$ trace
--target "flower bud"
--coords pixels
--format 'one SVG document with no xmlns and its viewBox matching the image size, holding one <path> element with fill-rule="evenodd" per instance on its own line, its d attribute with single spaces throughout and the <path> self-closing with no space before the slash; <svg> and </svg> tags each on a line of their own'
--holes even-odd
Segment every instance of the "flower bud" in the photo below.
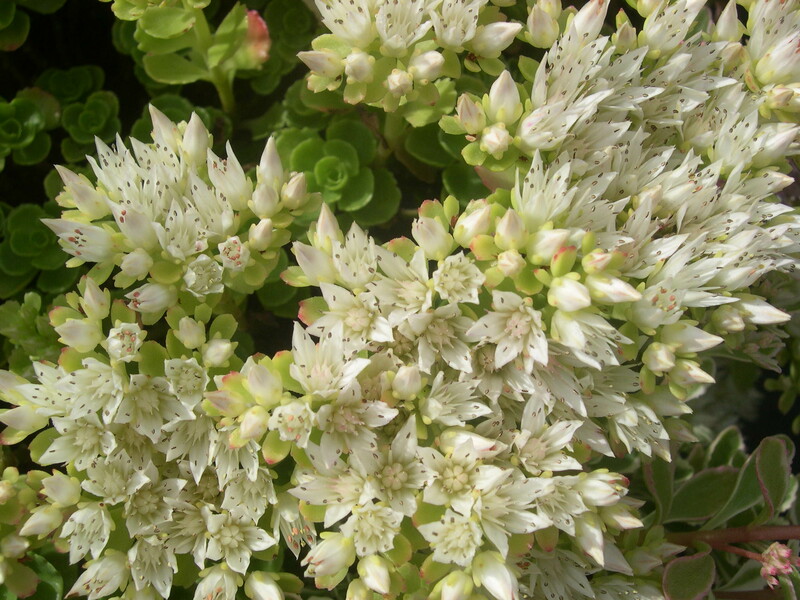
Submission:
<svg viewBox="0 0 800 600">
<path fill-rule="evenodd" d="M 408 70 L 414 79 L 423 83 L 426 83 L 437 78 L 441 75 L 444 66 L 445 60 L 443 56 L 440 52 L 431 50 L 420 54 L 411 59 Z"/>
<path fill-rule="evenodd" d="M 488 96 L 488 102 L 485 103 L 486 114 L 490 121 L 495 122 L 501 122 L 507 125 L 512 124 L 517 121 L 522 112 L 523 108 L 520 98 L 519 91 L 513 79 L 508 71 L 504 70 L 491 86 Z"/>
<path fill-rule="evenodd" d="M 653 342 L 645 350 L 642 357 L 642 361 L 647 368 L 657 375 L 661 375 L 675 366 L 675 355 L 668 345 L 658 342 Z"/>
<path fill-rule="evenodd" d="M 352 580 L 347 589 L 345 600 L 372 600 L 374 594 L 365 584 L 362 580 L 358 579 Z"/>
<path fill-rule="evenodd" d="M 543 10 L 554 19 L 558 19 L 561 15 L 562 11 L 562 5 L 561 0 L 539 0 L 536 5 Z"/>
<path fill-rule="evenodd" d="M 311 549 L 301 563 L 302 567 L 307 565 L 306 576 L 313 577 L 322 577 L 335 574 L 350 567 L 355 559 L 355 547 L 352 538 L 346 537 L 340 533 L 332 533 Z"/>
<path fill-rule="evenodd" d="M 302 207 L 308 201 L 307 183 L 304 173 L 294 173 L 289 180 L 283 187 L 281 194 L 282 201 L 289 210 L 296 210 Z"/>
<path fill-rule="evenodd" d="M 409 93 L 413 88 L 413 76 L 408 72 L 394 68 L 386 80 L 386 86 L 389 92 L 396 97 L 400 97 Z"/>
<path fill-rule="evenodd" d="M 330 51 L 302 51 L 296 55 L 314 74 L 333 79 L 337 77 L 343 72 L 344 67 L 342 59 L 334 53 Z"/>
<path fill-rule="evenodd" d="M 498 222 L 496 226 L 494 240 L 497 247 L 503 250 L 523 248 L 527 242 L 528 236 L 524 222 L 517 212 L 513 209 L 507 209 L 504 215 Z"/>
<path fill-rule="evenodd" d="M 581 8 L 571 21 L 570 27 L 575 29 L 578 35 L 578 39 L 591 41 L 597 37 L 604 23 L 609 4 L 606 0 L 591 0 Z"/>
<path fill-rule="evenodd" d="M 466 94 L 462 94 L 459 98 L 456 107 L 456 112 L 458 119 L 466 132 L 472 135 L 476 135 L 484 129 L 486 121 L 482 107 L 474 101 Z"/>
<path fill-rule="evenodd" d="M 517 250 L 513 248 L 502 252 L 498 255 L 497 262 L 498 269 L 507 277 L 514 277 L 520 273 L 523 270 L 527 263 L 524 257 Z"/>
<path fill-rule="evenodd" d="M 161 313 L 176 303 L 177 299 L 177 292 L 174 286 L 170 286 L 153 283 L 148 283 L 125 295 L 130 301 L 128 305 L 132 310 L 143 313 Z"/>
<path fill-rule="evenodd" d="M 473 582 L 471 577 L 462 571 L 458 570 L 450 573 L 436 584 L 434 588 L 434 593 L 440 592 L 440 600 L 461 600 L 470 597 L 473 589 Z"/>
<path fill-rule="evenodd" d="M 669 375 L 670 379 L 682 387 L 687 387 L 695 384 L 710 383 L 716 382 L 711 375 L 702 370 L 697 362 L 690 360 L 680 359 L 676 361 L 676 366 L 670 370 Z"/>
<path fill-rule="evenodd" d="M 103 195 L 85 178 L 60 165 L 56 165 L 55 167 L 65 186 L 64 192 L 72 202 L 75 207 L 84 215 L 92 220 L 101 218 L 109 214 L 109 207 Z M 62 206 L 70 205 L 60 193 L 57 200 Z"/>
<path fill-rule="evenodd" d="M 408 366 L 404 365 L 399 368 L 392 382 L 392 391 L 395 398 L 408 401 L 413 400 L 423 387 L 423 383 L 419 369 L 416 365 Z"/>
<path fill-rule="evenodd" d="M 412 234 L 417 243 L 423 250 L 428 259 L 437 260 L 443 260 L 450 254 L 454 242 L 453 238 L 439 221 L 433 218 L 427 217 L 418 217 L 412 224 Z"/>
<path fill-rule="evenodd" d="M 320 248 L 326 252 L 330 252 L 334 241 L 340 243 L 344 242 L 344 236 L 339 226 L 338 221 L 333 213 L 325 202 L 321 206 L 319 215 L 315 227 L 315 235 L 313 241 L 315 247 Z"/>
<path fill-rule="evenodd" d="M 243 440 L 259 440 L 266 433 L 269 418 L 269 414 L 266 409 L 261 406 L 253 406 L 244 413 L 240 423 L 240 435 Z"/>
<path fill-rule="evenodd" d="M 476 584 L 481 586 L 485 589 L 497 600 L 515 600 L 518 596 L 518 582 L 506 562 L 498 552 L 486 551 L 476 555 L 472 562 L 473 579 Z"/>
<path fill-rule="evenodd" d="M 523 27 L 521 23 L 503 22 L 501 21 L 488 24 L 478 28 L 475 35 L 470 43 L 473 52 L 476 56 L 484 58 L 498 58 L 503 50 L 505 50 L 513 41 L 515 37 Z"/>
<path fill-rule="evenodd" d="M 178 329 L 174 331 L 175 336 L 187 349 L 194 349 L 198 348 L 205 343 L 205 328 L 203 324 L 196 321 L 190 317 L 186 316 L 181 318 L 178 325 Z"/>
<path fill-rule="evenodd" d="M 206 366 L 211 367 L 221 367 L 225 366 L 232 355 L 237 344 L 225 339 L 213 339 L 208 342 L 203 349 L 203 361 Z"/>
<path fill-rule="evenodd" d="M 534 47 L 545 49 L 550 48 L 558 38 L 560 30 L 557 20 L 537 5 L 530 10 L 527 21 L 528 40 Z"/>
<path fill-rule="evenodd" d="M 210 140 L 209 133 L 199 116 L 193 112 L 184 132 L 181 145 L 183 150 L 183 156 L 187 159 L 189 163 L 196 166 L 204 163 L 206 158 Z"/>
<path fill-rule="evenodd" d="M 530 259 L 536 264 L 544 265 L 550 263 L 553 257 L 561 248 L 565 246 L 570 236 L 570 231 L 566 229 L 554 229 L 552 230 L 538 230 L 532 237 L 527 248 L 527 253 Z"/>
<path fill-rule="evenodd" d="M 718 345 L 724 341 L 721 337 L 706 332 L 683 321 L 666 325 L 661 329 L 660 338 L 662 342 L 675 348 L 680 353 L 692 353 L 704 351 Z"/>
<path fill-rule="evenodd" d="M 260 218 L 269 218 L 275 215 L 279 209 L 280 197 L 277 191 L 269 184 L 262 182 L 257 185 L 254 191 L 252 198 L 249 203 L 251 209 L 256 216 Z"/>
<path fill-rule="evenodd" d="M 244 592 L 250 600 L 284 600 L 283 590 L 279 586 L 272 577 L 262 571 L 254 571 L 247 579 L 244 584 Z"/>
<path fill-rule="evenodd" d="M 53 475 L 42 480 L 42 486 L 44 495 L 56 506 L 63 507 L 73 506 L 79 502 L 81 497 L 81 488 L 79 480 L 75 477 L 71 477 L 63 473 L 55 471 Z"/>
<path fill-rule="evenodd" d="M 735 305 L 739 310 L 743 318 L 748 324 L 761 325 L 776 324 L 786 322 L 790 320 L 791 316 L 762 300 L 754 298 L 755 299 L 742 299 Z"/>
<path fill-rule="evenodd" d="M 21 528 L 19 532 L 21 536 L 36 536 L 43 537 L 50 533 L 60 526 L 63 520 L 63 516 L 61 510 L 54 506 L 49 505 L 39 507 L 33 511 L 31 515 Z"/>
<path fill-rule="evenodd" d="M 318 249 L 299 242 L 293 242 L 292 251 L 296 258 L 298 265 L 308 280 L 313 285 L 317 285 L 321 282 L 325 282 L 329 283 L 335 281 L 337 277 L 337 273 L 332 262 L 330 255 Z"/>
<path fill-rule="evenodd" d="M 480 144 L 480 149 L 497 159 L 500 159 L 513 141 L 513 139 L 503 123 L 498 123 L 484 129 L 481 135 Z"/>
<path fill-rule="evenodd" d="M 601 567 L 605 566 L 604 545 L 603 531 L 601 522 L 598 516 L 592 512 L 588 511 L 583 513 L 575 518 L 575 538 L 581 550 L 593 559 Z"/>
<path fill-rule="evenodd" d="M 592 298 L 600 302 L 611 303 L 634 302 L 641 299 L 641 293 L 626 282 L 618 278 L 600 274 L 595 274 L 586 276 L 586 285 L 591 294 Z"/>
<path fill-rule="evenodd" d="M 739 21 L 737 11 L 737 4 L 735 0 L 730 0 L 715 23 L 711 37 L 711 40 L 715 42 L 720 41 L 736 42 L 740 40 L 745 28 Z"/>
<path fill-rule="evenodd" d="M 40 413 L 35 405 L 29 404 L 25 404 L 0 412 L 0 421 L 8 426 L 21 432 L 33 432 L 43 428 L 48 424 L 49 418 L 45 415 Z"/>
<path fill-rule="evenodd" d="M 266 23 L 257 10 L 249 10 L 247 13 L 247 25 L 246 48 L 248 59 L 241 66 L 241 68 L 252 69 L 257 68 L 269 58 L 269 51 L 271 47 L 271 40 L 268 28 Z"/>
<path fill-rule="evenodd" d="M 374 68 L 375 58 L 367 53 L 357 49 L 351 52 L 344 60 L 344 71 L 347 78 L 347 83 L 368 83 L 372 81 Z"/>
<path fill-rule="evenodd" d="M 636 30 L 628 20 L 619 26 L 614 34 L 612 34 L 612 42 L 616 49 L 617 53 L 623 53 L 630 52 L 636 49 L 638 45 L 638 39 Z"/>
<path fill-rule="evenodd" d="M 783 85 L 777 85 L 769 89 L 766 93 L 766 98 L 765 103 L 768 108 L 791 112 L 795 113 L 800 112 L 800 83 L 787 86 Z"/>
<path fill-rule="evenodd" d="M 139 248 L 127 254 L 123 259 L 120 266 L 121 272 L 128 276 L 136 279 L 140 279 L 147 275 L 153 264 L 153 260 L 149 254 L 143 248 Z"/>
<path fill-rule="evenodd" d="M 70 346 L 79 352 L 83 353 L 92 351 L 103 339 L 103 334 L 99 322 L 95 321 L 80 319 L 68 319 L 62 324 L 54 328 L 59 335 L 59 341 L 66 346 Z"/>
<path fill-rule="evenodd" d="M 579 282 L 567 277 L 558 277 L 553 280 L 549 289 L 547 299 L 550 305 L 563 311 L 572 312 L 580 310 L 591 306 L 591 297 L 587 288 Z"/>
<path fill-rule="evenodd" d="M 490 230 L 492 224 L 491 215 L 491 207 L 484 201 L 478 201 L 471 206 L 477 206 L 474 210 L 464 213 L 459 217 L 453 230 L 453 236 L 455 241 L 461 246 L 467 248 L 478 235 L 485 234 Z"/>
<path fill-rule="evenodd" d="M 268 249 L 273 238 L 273 224 L 272 220 L 267 218 L 261 220 L 257 223 L 251 225 L 248 232 L 248 239 L 247 243 L 249 248 L 257 252 L 260 252 Z"/>
<path fill-rule="evenodd" d="M 270 136 L 261 155 L 257 172 L 257 176 L 259 183 L 263 183 L 272 188 L 279 188 L 283 181 L 284 173 L 282 163 L 278 153 L 274 137 Z"/>
<path fill-rule="evenodd" d="M 93 278 L 86 276 L 83 278 L 84 284 L 84 291 L 81 303 L 84 312 L 90 320 L 101 320 L 108 316 L 110 309 L 110 292 L 107 290 L 103 291 Z"/>
<path fill-rule="evenodd" d="M 23 537 L 14 533 L 6 533 L 0 541 L 0 556 L 13 559 L 16 558 L 21 558 L 27 551 L 30 545 L 30 543 Z"/>
<path fill-rule="evenodd" d="M 741 314 L 733 305 L 728 304 L 717 307 L 712 313 L 711 322 L 719 333 L 733 333 L 743 331 L 746 326 Z"/>
<path fill-rule="evenodd" d="M 361 579 L 368 588 L 382 595 L 388 595 L 391 591 L 390 563 L 383 557 L 376 555 L 370 555 L 360 560 L 357 569 Z"/>
</svg>

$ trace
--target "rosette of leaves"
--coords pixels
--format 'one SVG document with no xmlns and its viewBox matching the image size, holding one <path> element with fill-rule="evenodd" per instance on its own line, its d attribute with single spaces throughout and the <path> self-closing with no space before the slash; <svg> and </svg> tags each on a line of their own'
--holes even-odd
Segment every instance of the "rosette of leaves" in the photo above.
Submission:
<svg viewBox="0 0 800 600">
<path fill-rule="evenodd" d="M 162 0 L 101 0 L 112 4 L 111 8 L 117 18 L 128 21 L 134 21 L 141 18 L 145 15 L 149 8 L 162 6 L 177 7 L 185 5 L 191 8 L 205 8 L 210 2 L 210 0 L 187 0 L 183 3 L 179 0 L 167 0 L 166 2 Z"/>
<path fill-rule="evenodd" d="M 8 299 L 21 292 L 35 280 L 36 288 L 46 294 L 57 294 L 65 291 L 72 287 L 80 274 L 79 270 L 65 268 L 64 264 L 69 257 L 60 247 L 49 229 L 41 223 L 41 218 L 54 218 L 60 215 L 60 208 L 52 201 L 42 206 L 31 204 L 23 204 L 14 208 L 3 206 L 3 220 L 0 232 L 0 299 Z"/>
<path fill-rule="evenodd" d="M 251 7 L 263 10 L 272 40 L 269 60 L 263 65 L 261 72 L 249 82 L 253 90 L 258 94 L 267 95 L 275 91 L 283 77 L 293 70 L 298 65 L 297 53 L 309 46 L 316 33 L 318 23 L 314 16 L 304 3 L 296 0 L 272 0 L 265 2 L 248 3 Z"/>
<path fill-rule="evenodd" d="M 28 36 L 30 29 L 30 18 L 24 10 L 20 10 L 20 6 L 42 14 L 49 14 L 61 8 L 67 0 L 15 0 L 3 0 L 0 4 L 0 51 L 14 51 L 24 43 Z"/>
<path fill-rule="evenodd" d="M 28 88 L 17 93 L 16 97 L 8 103 L 0 97 L 0 172 L 4 167 L 6 159 L 10 154 L 16 164 L 23 165 L 32 165 L 43 161 L 51 149 L 51 139 L 46 130 L 51 129 L 57 125 L 59 116 L 59 104 L 51 95 L 37 88 Z"/>
<path fill-rule="evenodd" d="M 323 200 L 338 211 L 344 212 L 361 225 L 366 226 L 384 223 L 393 217 L 399 208 L 400 194 L 395 178 L 387 169 L 375 164 L 378 146 L 376 136 L 361 120 L 353 115 L 344 115 L 333 119 L 326 129 L 324 138 L 312 130 L 289 129 L 279 134 L 277 146 L 282 159 L 290 165 L 290 170 L 305 173 L 309 192 L 320 192 Z"/>
<path fill-rule="evenodd" d="M 213 135 L 215 140 L 230 139 L 232 132 L 232 123 L 230 117 L 220 110 L 214 107 L 196 107 L 188 99 L 176 94 L 163 94 L 150 100 L 150 103 L 161 111 L 173 122 L 186 121 L 190 119 L 192 112 L 196 113 L 206 127 Z M 151 134 L 153 127 L 149 110 L 146 106 L 142 112 L 142 116 L 132 125 L 130 136 L 148 144 L 151 140 Z"/>
<path fill-rule="evenodd" d="M 64 69 L 58 69 L 52 68 L 45 71 L 37 78 L 36 85 L 50 93 L 64 105 L 85 100 L 90 94 L 101 89 L 104 82 L 104 74 L 101 68 L 95 65 L 83 65 Z"/>
<path fill-rule="evenodd" d="M 57 361 L 61 346 L 58 342 L 58 335 L 50 325 L 47 313 L 47 306 L 43 304 L 42 296 L 35 292 L 27 292 L 21 302 L 13 300 L 0 304 L 0 335 L 6 338 L 2 345 L 3 368 L 7 368 L 26 378 L 33 374 L 32 361 L 44 360 Z"/>
<path fill-rule="evenodd" d="M 62 125 L 70 137 L 62 140 L 61 151 L 65 159 L 69 162 L 77 162 L 82 160 L 86 154 L 93 151 L 95 138 L 99 138 L 105 142 L 109 142 L 113 140 L 117 131 L 121 130 L 121 123 L 118 117 L 119 107 L 119 102 L 115 94 L 109 91 L 96 91 L 89 95 L 85 102 L 75 102 L 65 107 L 62 116 Z"/>
</svg>

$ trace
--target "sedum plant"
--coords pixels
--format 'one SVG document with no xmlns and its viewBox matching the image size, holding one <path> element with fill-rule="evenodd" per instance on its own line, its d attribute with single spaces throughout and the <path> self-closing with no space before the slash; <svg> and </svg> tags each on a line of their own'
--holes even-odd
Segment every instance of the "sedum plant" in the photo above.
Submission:
<svg viewBox="0 0 800 600">
<path fill-rule="evenodd" d="M 96 181 L 62 167 L 61 217 L 44 220 L 71 258 L 66 264 L 91 268 L 48 318 L 64 349 L 54 362 L 45 336 L 31 374 L 1 373 L 3 444 L 27 442 L 31 460 L 53 472 L 4 470 L 0 578 L 19 597 L 51 583 L 59 558 L 82 569 L 66 595 L 134 600 L 190 594 L 197 600 L 315 598 L 434 600 L 765 598 L 798 591 L 798 478 L 790 471 L 795 447 L 787 437 L 767 437 L 748 454 L 735 428 L 715 434 L 691 420 L 692 402 L 715 382 L 713 354 L 771 367 L 793 306 L 772 295 L 763 280 L 795 271 L 800 219 L 777 195 L 792 183 L 788 161 L 797 154 L 800 6 L 795 0 L 751 0 L 744 23 L 732 2 L 711 22 L 698 0 L 635 3 L 637 29 L 623 11 L 607 30 L 607 2 L 595 0 L 575 9 L 553 1 L 469 0 L 317 0 L 316 6 L 328 30 L 298 56 L 310 69 L 307 92 L 290 86 L 286 102 L 264 118 L 290 126 L 270 137 L 259 160 L 243 166 L 228 143 L 225 160 L 212 150 L 213 140 L 198 114 L 177 124 L 151 107 L 152 143 L 97 140 L 97 157 L 88 159 Z M 219 40 L 187 36 L 205 23 L 204 2 L 113 1 L 117 16 L 135 21 L 145 70 L 174 63 L 216 83 L 226 109 L 238 45 Z M 294 293 L 286 285 L 305 291 L 287 348 L 270 356 L 245 350 L 248 295 L 276 308 Z M 387 220 L 399 204 L 397 185 L 384 160 L 391 153 L 417 176 L 441 169 L 446 196 L 416 206 L 410 231 L 362 229 Z M 39 302 L 25 301 L 39 334 Z"/>
</svg>

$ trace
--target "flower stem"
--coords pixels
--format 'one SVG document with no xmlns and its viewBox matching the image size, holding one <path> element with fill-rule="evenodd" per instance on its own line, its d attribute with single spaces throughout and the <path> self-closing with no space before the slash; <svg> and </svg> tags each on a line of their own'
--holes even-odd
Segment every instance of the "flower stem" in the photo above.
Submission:
<svg viewBox="0 0 800 600">
<path fill-rule="evenodd" d="M 233 93 L 232 79 L 224 69 L 219 66 L 211 68 L 207 66 L 208 70 L 209 81 L 213 84 L 217 92 L 223 110 L 230 115 L 235 111 L 235 99 Z M 207 59 L 208 51 L 212 44 L 213 39 L 208 22 L 202 9 L 194 9 L 195 18 L 194 31 L 197 42 L 195 48 L 203 57 L 204 60 L 207 64 Z"/>
<path fill-rule="evenodd" d="M 716 543 L 711 545 L 716 549 L 735 554 L 763 563 L 764 558 L 761 554 L 743 549 L 732 545 L 721 543 Z"/>
<path fill-rule="evenodd" d="M 756 541 L 769 541 L 795 539 L 800 539 L 800 526 L 792 525 L 780 526 L 739 527 L 715 530 L 672 533 L 667 534 L 667 540 L 678 545 L 688 546 L 695 542 L 705 542 L 713 546 L 718 546 L 722 544 L 740 543 Z"/>
</svg>

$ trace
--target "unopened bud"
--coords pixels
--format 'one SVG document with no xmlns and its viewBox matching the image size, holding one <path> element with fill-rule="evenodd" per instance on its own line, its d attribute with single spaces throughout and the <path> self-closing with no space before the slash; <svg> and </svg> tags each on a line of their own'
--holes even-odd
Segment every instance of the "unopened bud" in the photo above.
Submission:
<svg viewBox="0 0 800 600">
<path fill-rule="evenodd" d="M 660 335 L 660 340 L 664 343 L 676 348 L 679 353 L 692 353 L 704 351 L 720 344 L 724 341 L 721 337 L 708 333 L 701 329 L 684 322 L 680 322 L 665 325 L 661 330 Z"/>
<path fill-rule="evenodd" d="M 71 347 L 75 349 L 79 352 L 91 352 L 103 339 L 103 334 L 100 325 L 98 321 L 79 319 L 68 319 L 62 324 L 54 328 L 59 335 L 59 340 L 63 345 Z"/>
<path fill-rule="evenodd" d="M 710 383 L 716 382 L 711 375 L 702 370 L 697 362 L 690 360 L 680 359 L 676 361 L 676 366 L 671 369 L 669 373 L 670 379 L 682 387 L 687 387 L 695 384 Z"/>
<path fill-rule="evenodd" d="M 501 158 L 513 141 L 513 139 L 503 123 L 497 123 L 484 129 L 481 136 L 480 143 L 480 149 L 497 159 Z"/>
<path fill-rule="evenodd" d="M 470 43 L 473 53 L 477 56 L 485 58 L 498 58 L 503 50 L 505 50 L 513 41 L 515 37 L 523 27 L 521 23 L 505 22 L 500 21 L 488 24 L 478 28 L 475 35 Z"/>
<path fill-rule="evenodd" d="M 337 77 L 343 72 L 344 68 L 342 59 L 334 53 L 329 51 L 305 51 L 297 53 L 297 56 L 314 74 L 333 79 Z"/>
<path fill-rule="evenodd" d="M 740 312 L 733 306 L 728 304 L 717 307 L 712 313 L 711 318 L 711 322 L 720 333 L 736 333 L 744 330 L 746 326 L 745 322 Z"/>
<path fill-rule="evenodd" d="M 528 234 L 524 222 L 517 212 L 513 209 L 508 209 L 501 219 L 497 223 L 495 231 L 494 242 L 500 250 L 517 249 L 524 248 L 528 238 Z"/>
<path fill-rule="evenodd" d="M 127 305 L 133 310 L 143 313 L 159 313 L 164 311 L 176 303 L 177 299 L 177 292 L 174 286 L 170 286 L 153 283 L 148 283 L 125 295 L 130 301 Z"/>
<path fill-rule="evenodd" d="M 245 593 L 250 600 L 284 600 L 284 594 L 281 588 L 269 574 L 261 571 L 257 571 L 250 574 L 245 583 L 244 589 Z"/>
<path fill-rule="evenodd" d="M 458 244 L 463 247 L 469 247 L 476 236 L 487 233 L 490 230 L 492 222 L 491 217 L 491 207 L 484 201 L 478 201 L 477 208 L 469 212 L 465 212 L 459 217 L 453 230 L 453 237 Z"/>
<path fill-rule="evenodd" d="M 644 352 L 642 358 L 643 362 L 654 374 L 661 375 L 675 366 L 675 355 L 668 345 L 657 342 L 652 342 Z"/>
<path fill-rule="evenodd" d="M 0 541 L 0 555 L 10 559 L 21 558 L 26 553 L 30 545 L 30 543 L 25 538 L 13 533 L 6 533 Z"/>
<path fill-rule="evenodd" d="M 434 591 L 441 593 L 441 600 L 461 600 L 470 597 L 474 586 L 472 577 L 462 571 L 458 570 L 450 573 L 436 584 Z"/>
<path fill-rule="evenodd" d="M 236 344 L 226 339 L 213 339 L 206 344 L 203 350 L 203 361 L 206 366 L 213 367 L 221 367 L 225 366 L 235 350 Z"/>
<path fill-rule="evenodd" d="M 344 60 L 344 71 L 347 77 L 347 83 L 367 83 L 372 82 L 375 59 L 374 57 L 360 50 L 353 50 Z"/>
<path fill-rule="evenodd" d="M 102 290 L 92 277 L 86 276 L 83 281 L 85 286 L 81 304 L 84 312 L 91 320 L 101 320 L 108 316 L 110 309 L 110 292 L 107 290 Z"/>
<path fill-rule="evenodd" d="M 251 225 L 248 232 L 248 246 L 255 251 L 263 251 L 268 249 L 273 238 L 273 224 L 271 219 L 263 219 L 256 223 Z"/>
<path fill-rule="evenodd" d="M 514 277 L 520 273 L 523 270 L 527 263 L 518 250 L 513 248 L 502 252 L 498 255 L 497 262 L 498 269 L 507 277 Z"/>
<path fill-rule="evenodd" d="M 544 265 L 550 263 L 553 257 L 559 250 L 565 246 L 570 236 L 570 231 L 566 229 L 554 229 L 550 230 L 539 230 L 533 236 L 527 247 L 527 254 L 534 264 Z"/>
<path fill-rule="evenodd" d="M 53 531 L 60 526 L 63 520 L 63 516 L 61 510 L 54 506 L 48 505 L 36 508 L 22 527 L 19 532 L 21 536 L 45 536 Z"/>
<path fill-rule="evenodd" d="M 208 131 L 199 116 L 193 112 L 184 132 L 182 143 L 183 155 L 191 165 L 201 165 L 205 162 L 210 140 Z"/>
<path fill-rule="evenodd" d="M 412 224 L 412 235 L 427 257 L 433 260 L 443 260 L 450 254 L 454 242 L 453 238 L 442 225 L 438 220 L 428 217 L 419 217 Z"/>
<path fill-rule="evenodd" d="M 503 71 L 491 86 L 488 96 L 488 100 L 485 104 L 486 114 L 490 121 L 495 123 L 499 122 L 509 125 L 517 121 L 522 112 L 523 108 L 520 98 L 519 91 L 513 79 L 508 71 Z"/>
<path fill-rule="evenodd" d="M 547 299 L 550 306 L 568 312 L 572 312 L 589 307 L 592 303 L 590 294 L 588 290 L 583 284 L 568 277 L 561 277 L 553 279 L 549 290 Z"/>
<path fill-rule="evenodd" d="M 266 433 L 269 418 L 269 414 L 266 409 L 261 406 L 254 406 L 247 410 L 242 417 L 240 425 L 240 435 L 243 440 L 259 440 Z"/>
<path fill-rule="evenodd" d="M 550 48 L 558 38 L 560 31 L 558 23 L 554 18 L 537 5 L 530 10 L 527 22 L 528 41 L 535 47 L 545 49 Z"/>
<path fill-rule="evenodd" d="M 294 173 L 289 180 L 283 187 L 281 194 L 281 198 L 287 208 L 291 210 L 295 210 L 300 208 L 307 202 L 308 198 L 306 177 L 304 173 Z"/>
<path fill-rule="evenodd" d="M 744 26 L 739 22 L 737 11 L 737 4 L 735 0 L 730 0 L 721 13 L 714 26 L 711 37 L 711 40 L 715 42 L 719 41 L 736 42 L 740 40 L 744 31 Z"/>
<path fill-rule="evenodd" d="M 206 338 L 204 325 L 187 316 L 181 318 L 178 325 L 178 329 L 174 331 L 176 337 L 187 349 L 197 349 L 205 343 Z"/>
<path fill-rule="evenodd" d="M 382 595 L 388 595 L 391 590 L 390 564 L 385 558 L 373 554 L 360 560 L 357 569 L 361 579 L 368 588 Z"/>
<path fill-rule="evenodd" d="M 486 120 L 482 107 L 474 101 L 466 94 L 462 94 L 459 98 L 456 108 L 457 117 L 467 133 L 472 135 L 476 135 L 484 129 Z"/>
<path fill-rule="evenodd" d="M 81 486 L 78 479 L 59 472 L 54 472 L 53 475 L 42 480 L 43 494 L 55 505 L 61 507 L 66 507 L 75 505 L 80 501 L 81 493 Z"/>
<path fill-rule="evenodd" d="M 124 257 L 120 266 L 121 272 L 128 276 L 136 279 L 140 279 L 147 275 L 153 264 L 153 260 L 149 254 L 142 248 L 139 248 L 129 253 Z"/>
<path fill-rule="evenodd" d="M 440 52 L 431 50 L 420 54 L 411 59 L 408 70 L 414 79 L 423 82 L 428 82 L 437 78 L 441 75 L 445 61 L 444 57 Z"/>
<path fill-rule="evenodd" d="M 392 382 L 392 390 L 395 397 L 402 400 L 413 400 L 423 387 L 423 383 L 418 366 L 404 366 L 399 368 Z"/>
<path fill-rule="evenodd" d="M 389 92 L 396 97 L 400 97 L 409 93 L 413 88 L 413 77 L 409 72 L 394 68 L 386 80 L 386 86 Z"/>
<path fill-rule="evenodd" d="M 518 581 L 499 552 L 487 551 L 476 555 L 472 562 L 472 572 L 475 583 L 482 586 L 497 600 L 510 600 L 518 597 Z"/>
</svg>

